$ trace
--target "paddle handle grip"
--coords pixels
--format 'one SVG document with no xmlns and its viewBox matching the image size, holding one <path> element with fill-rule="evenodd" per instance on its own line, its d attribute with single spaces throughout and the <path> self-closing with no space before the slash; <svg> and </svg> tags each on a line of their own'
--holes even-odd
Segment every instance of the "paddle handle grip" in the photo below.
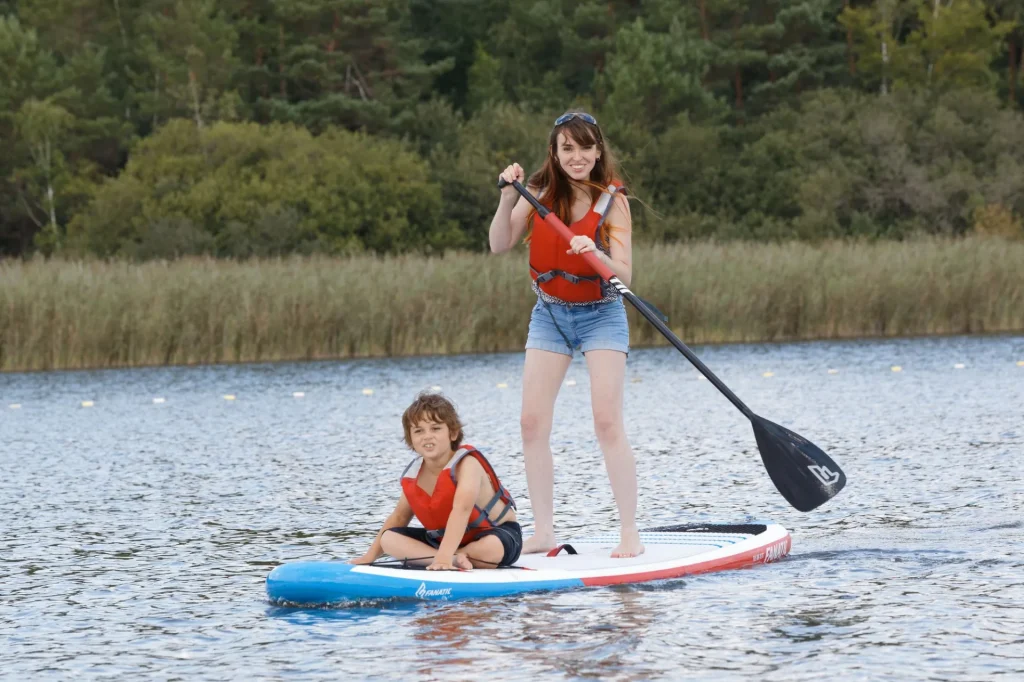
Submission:
<svg viewBox="0 0 1024 682">
<path fill-rule="evenodd" d="M 749 419 L 753 421 L 758 416 L 736 396 L 644 303 L 623 284 L 610 268 L 601 261 L 593 251 L 582 254 L 589 265 L 607 282 L 613 286 L 681 353 L 728 399 Z M 568 242 L 575 236 L 572 232 L 557 216 L 544 206 L 518 181 L 508 182 L 502 178 L 498 180 L 498 188 L 502 189 L 510 184 L 537 210 L 539 216 L 547 222 Z"/>
</svg>

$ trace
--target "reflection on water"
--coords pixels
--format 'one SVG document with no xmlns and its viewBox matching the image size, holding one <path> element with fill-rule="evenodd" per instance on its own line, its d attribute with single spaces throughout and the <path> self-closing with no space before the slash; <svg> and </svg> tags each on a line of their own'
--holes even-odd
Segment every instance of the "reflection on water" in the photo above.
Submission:
<svg viewBox="0 0 1024 682">
<path fill-rule="evenodd" d="M 530 610 L 529 618 L 520 620 L 516 638 L 506 646 L 506 651 L 517 651 L 523 659 L 560 672 L 566 677 L 637 679 L 649 677 L 650 669 L 633 665 L 642 648 L 650 625 L 657 615 L 643 594 L 630 587 L 611 587 L 606 589 L 599 606 L 590 609 L 575 605 L 559 607 L 548 602 Z"/>
<path fill-rule="evenodd" d="M 262 587 L 267 572 L 283 560 L 345 558 L 363 552 L 398 497 L 398 477 L 408 458 L 401 444 L 400 413 L 415 392 L 438 384 L 460 405 L 470 437 L 484 448 L 530 518 L 518 433 L 520 355 L 118 371 L 0 375 L 0 566 L 0 665 L 10 679 L 88 677 L 366 679 L 733 679 L 775 674 L 786 679 L 983 679 L 1024 673 L 1022 550 L 1024 419 L 1024 336 L 700 348 L 702 357 L 753 410 L 810 438 L 841 462 L 851 482 L 839 497 L 809 515 L 787 508 L 763 470 L 748 422 L 670 349 L 638 350 L 630 358 L 625 411 L 640 470 L 641 520 L 647 526 L 690 521 L 778 521 L 793 533 L 793 554 L 774 565 L 665 582 L 453 603 L 360 603 L 337 609 L 291 609 L 267 605 Z M 615 510 L 592 428 L 585 366 L 577 360 L 559 399 L 553 441 L 556 463 L 556 520 L 563 533 L 613 528 Z"/>
</svg>

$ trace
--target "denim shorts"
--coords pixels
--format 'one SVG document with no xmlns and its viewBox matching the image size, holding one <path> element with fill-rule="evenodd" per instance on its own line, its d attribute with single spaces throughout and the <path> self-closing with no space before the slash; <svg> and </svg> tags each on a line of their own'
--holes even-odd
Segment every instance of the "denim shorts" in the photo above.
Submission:
<svg viewBox="0 0 1024 682">
<path fill-rule="evenodd" d="M 530 321 L 526 349 L 536 349 L 572 356 L 577 349 L 584 353 L 593 350 L 611 350 L 629 354 L 629 327 L 623 302 L 620 298 L 615 301 L 571 306 L 545 302 L 539 298 L 533 309 Z"/>
</svg>

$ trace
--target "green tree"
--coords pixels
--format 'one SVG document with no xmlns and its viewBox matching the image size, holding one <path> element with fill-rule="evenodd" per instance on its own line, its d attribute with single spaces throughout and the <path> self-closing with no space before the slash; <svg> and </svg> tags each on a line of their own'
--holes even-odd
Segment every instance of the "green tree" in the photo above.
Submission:
<svg viewBox="0 0 1024 682">
<path fill-rule="evenodd" d="M 145 67 L 133 74 L 141 116 L 151 119 L 154 128 L 173 117 L 190 116 L 200 129 L 211 121 L 237 119 L 238 98 L 230 87 L 238 62 L 236 55 L 237 34 L 230 21 L 213 0 L 150 0 L 148 11 L 137 14 L 133 31 L 135 45 Z"/>
<path fill-rule="evenodd" d="M 468 72 L 467 90 L 465 100 L 465 108 L 470 113 L 478 111 L 486 105 L 504 101 L 505 95 L 501 80 L 501 64 L 499 60 L 489 54 L 481 43 L 477 43 L 473 62 Z"/>
<path fill-rule="evenodd" d="M 378 2 L 363 0 L 282 0 L 275 4 L 275 11 L 281 24 L 277 56 L 280 66 L 280 86 L 277 97 L 257 104 L 269 119 L 299 123 L 318 132 L 329 125 L 379 132 L 388 128 L 392 115 L 427 98 L 434 78 L 453 66 L 450 59 L 428 65 L 423 61 L 424 43 L 411 30 L 409 0 L 386 0 Z"/>
<path fill-rule="evenodd" d="M 30 169 L 21 169 L 14 173 L 20 188 L 24 206 L 28 216 L 41 230 L 36 236 L 36 242 L 46 253 L 60 247 L 63 236 L 57 222 L 57 190 L 67 173 L 61 148 L 64 136 L 74 123 L 74 117 L 65 109 L 48 101 L 29 99 L 23 103 L 15 117 L 15 127 L 19 137 L 29 149 L 34 166 Z"/>
<path fill-rule="evenodd" d="M 994 0 L 994 11 L 998 19 L 1013 26 L 1007 36 L 1007 58 L 1006 62 L 1007 76 L 1006 82 L 1008 103 L 1012 106 L 1021 106 L 1022 99 L 1019 94 L 1019 87 L 1021 67 L 1024 60 L 1024 0 Z"/>
<path fill-rule="evenodd" d="M 758 34 L 765 55 L 763 65 L 767 78 L 760 74 L 760 78 L 750 89 L 755 111 L 766 111 L 796 94 L 819 88 L 846 84 L 849 77 L 845 39 L 838 18 L 842 5 L 835 0 L 779 0 L 764 3 L 764 8 L 768 13 L 768 22 Z"/>
<path fill-rule="evenodd" d="M 450 64 L 450 68 L 439 71 L 434 77 L 431 89 L 434 95 L 448 100 L 457 111 L 470 110 L 491 98 L 488 94 L 474 96 L 471 71 L 476 67 L 480 49 L 499 65 L 499 74 L 494 76 L 494 81 L 482 84 L 502 92 L 501 101 L 505 100 L 500 74 L 501 60 L 495 57 L 490 49 L 489 31 L 508 14 L 509 0 L 491 0 L 485 3 L 474 0 L 410 0 L 409 35 L 422 45 L 421 57 L 427 65 Z M 481 85 L 479 68 L 477 68 L 477 85 Z"/>
<path fill-rule="evenodd" d="M 939 89 L 983 87 L 994 87 L 996 75 L 991 68 L 992 61 L 1001 50 L 1006 37 L 1013 29 L 1012 23 L 1000 21 L 993 24 L 988 19 L 989 9 L 982 0 L 961 0 L 943 5 L 937 0 L 920 0 L 918 7 L 918 28 L 910 34 L 907 40 L 909 58 L 904 62 L 905 77 L 909 82 L 920 83 L 922 79 L 927 86 Z"/>
<path fill-rule="evenodd" d="M 915 0 L 876 0 L 872 5 L 863 7 L 847 6 L 840 16 L 840 22 L 849 32 L 856 61 L 856 69 L 859 81 L 866 87 L 878 89 L 883 95 L 891 90 L 895 73 L 905 70 L 901 65 L 903 59 L 903 47 L 899 37 L 905 33 L 905 28 L 915 15 Z"/>
<path fill-rule="evenodd" d="M 857 56 L 859 75 L 868 83 L 877 84 L 883 94 L 895 86 L 926 87 L 941 90 L 957 87 L 993 87 L 996 79 L 990 65 L 1013 27 L 1010 21 L 989 22 L 987 6 L 980 0 L 962 0 L 944 5 L 936 0 L 877 0 L 873 6 L 861 8 L 847 8 L 839 19 L 851 32 Z"/>
<path fill-rule="evenodd" d="M 499 59 L 502 65 L 502 79 L 509 101 L 534 109 L 552 110 L 562 108 L 573 99 L 572 93 L 565 85 L 562 79 L 563 50 L 562 41 L 562 26 L 569 21 L 562 3 L 557 0 L 528 0 L 510 3 L 504 20 L 496 24 L 489 32 L 490 46 L 489 52 Z"/>
<path fill-rule="evenodd" d="M 124 172 L 98 189 L 93 203 L 72 221 L 69 232 L 74 248 L 105 256 L 172 257 L 186 253 L 210 253 L 223 256 L 265 255 L 299 251 L 344 254 L 366 250 L 389 252 L 442 250 L 457 237 L 456 226 L 442 217 L 440 188 L 430 180 L 425 162 L 402 143 L 332 128 L 317 137 L 296 126 L 219 123 L 209 125 L 200 140 L 193 122 L 175 119 L 135 147 Z"/>
<path fill-rule="evenodd" d="M 602 84 L 607 94 L 602 109 L 616 125 L 627 125 L 656 133 L 663 131 L 681 112 L 687 112 L 698 120 L 721 112 L 721 103 L 703 87 L 702 81 L 710 66 L 710 53 L 695 31 L 678 19 L 673 21 L 666 32 L 653 32 L 646 29 L 643 20 L 639 19 L 619 29 L 616 35 L 615 47 L 602 78 Z"/>
<path fill-rule="evenodd" d="M 508 103 L 485 105 L 478 114 L 459 126 L 457 140 L 434 147 L 428 158 L 434 180 L 440 188 L 445 217 L 458 226 L 458 240 L 453 246 L 478 250 L 487 249 L 487 231 L 498 200 L 495 184 L 500 171 L 514 161 L 520 163 L 528 174 L 537 169 L 546 155 L 546 141 L 555 113 L 551 111 L 534 112 Z"/>
</svg>

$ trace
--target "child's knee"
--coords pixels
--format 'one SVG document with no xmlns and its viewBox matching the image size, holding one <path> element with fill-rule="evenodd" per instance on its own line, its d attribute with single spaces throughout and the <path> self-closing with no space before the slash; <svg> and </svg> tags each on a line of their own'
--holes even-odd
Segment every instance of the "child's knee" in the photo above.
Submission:
<svg viewBox="0 0 1024 682">
<path fill-rule="evenodd" d="M 394 549 L 396 543 L 400 537 L 400 534 L 388 529 L 383 532 L 380 540 L 382 549 L 386 552 L 390 554 L 389 548 Z"/>
<path fill-rule="evenodd" d="M 491 567 L 495 567 L 501 561 L 504 556 L 504 546 L 500 540 L 493 535 L 489 535 L 473 542 L 459 550 L 466 553 L 472 559 L 484 562 Z"/>
</svg>

